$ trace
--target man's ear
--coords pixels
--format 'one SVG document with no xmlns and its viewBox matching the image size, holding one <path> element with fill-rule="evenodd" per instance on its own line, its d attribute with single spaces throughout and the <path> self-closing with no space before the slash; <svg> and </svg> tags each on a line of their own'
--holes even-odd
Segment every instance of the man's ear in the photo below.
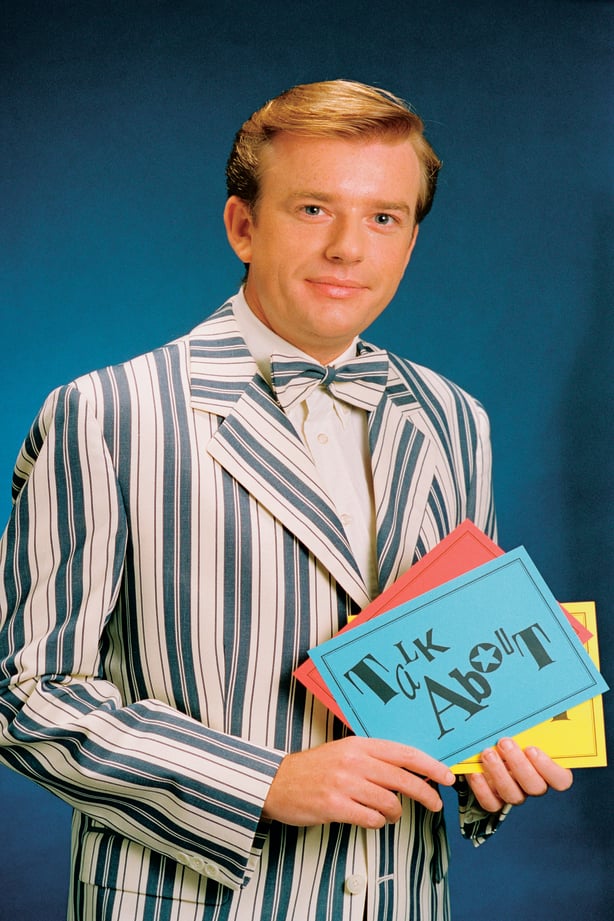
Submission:
<svg viewBox="0 0 614 921">
<path fill-rule="evenodd" d="M 248 203 L 236 196 L 230 196 L 227 201 L 224 210 L 224 222 L 229 243 L 236 255 L 245 264 L 251 263 L 253 217 L 252 210 Z"/>
</svg>

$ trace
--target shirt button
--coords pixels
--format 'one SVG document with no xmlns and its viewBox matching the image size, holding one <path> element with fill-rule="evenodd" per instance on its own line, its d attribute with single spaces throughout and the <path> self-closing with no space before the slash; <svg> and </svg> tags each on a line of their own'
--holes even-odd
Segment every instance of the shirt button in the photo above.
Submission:
<svg viewBox="0 0 614 921">
<path fill-rule="evenodd" d="M 344 525 L 348 525 L 352 523 L 352 516 L 346 513 L 347 514 L 342 514 L 341 519 L 341 520 Z"/>
<path fill-rule="evenodd" d="M 320 433 L 319 435 L 318 433 L 317 439 L 320 444 L 327 444 L 329 440 L 328 436 L 324 433 Z"/>
<path fill-rule="evenodd" d="M 358 874 L 354 874 L 345 879 L 345 890 L 347 894 L 354 895 L 363 892 L 365 888 L 365 878 Z"/>
</svg>

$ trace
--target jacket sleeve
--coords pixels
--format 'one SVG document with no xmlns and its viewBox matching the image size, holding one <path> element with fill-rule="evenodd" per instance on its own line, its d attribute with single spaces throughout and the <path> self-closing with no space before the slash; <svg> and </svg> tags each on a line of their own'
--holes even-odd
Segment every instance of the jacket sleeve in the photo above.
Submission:
<svg viewBox="0 0 614 921">
<path fill-rule="evenodd" d="M 33 779 L 82 812 L 132 840 L 188 866 L 234 889 L 247 884 L 263 843 L 261 810 L 282 754 L 212 730 L 192 718 L 156 700 L 125 701 L 103 672 L 101 652 L 105 628 L 119 594 L 128 535 L 123 499 L 95 412 L 74 384 L 50 395 L 28 435 L 16 464 L 13 485 L 14 506 L 0 548 L 0 760 Z"/>
</svg>

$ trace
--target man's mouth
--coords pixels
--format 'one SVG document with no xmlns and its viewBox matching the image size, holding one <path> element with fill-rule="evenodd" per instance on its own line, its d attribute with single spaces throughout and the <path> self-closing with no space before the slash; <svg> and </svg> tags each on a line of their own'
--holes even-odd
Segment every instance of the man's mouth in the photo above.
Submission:
<svg viewBox="0 0 614 921">
<path fill-rule="evenodd" d="M 333 276 L 321 276 L 323 277 L 308 278 L 307 282 L 322 293 L 334 298 L 345 298 L 354 296 L 358 292 L 363 290 L 365 286 L 359 282 L 351 279 L 346 279 Z"/>
</svg>

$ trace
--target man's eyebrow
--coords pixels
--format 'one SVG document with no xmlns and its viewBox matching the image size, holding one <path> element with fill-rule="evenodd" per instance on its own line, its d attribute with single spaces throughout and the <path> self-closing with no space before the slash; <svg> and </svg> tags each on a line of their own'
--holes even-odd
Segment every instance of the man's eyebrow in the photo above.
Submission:
<svg viewBox="0 0 614 921">
<path fill-rule="evenodd" d="M 298 190 L 291 193 L 288 197 L 289 200 L 301 200 L 305 199 L 321 201 L 326 203 L 332 201 L 334 197 L 328 193 L 320 192 L 310 189 L 303 190 Z"/>
<path fill-rule="evenodd" d="M 383 212 L 394 211 L 399 211 L 408 215 L 412 215 L 412 210 L 406 202 L 399 202 L 389 201 L 387 202 L 377 201 L 372 203 L 374 210 Z"/>
<path fill-rule="evenodd" d="M 412 210 L 408 203 L 401 201 L 383 201 L 374 199 L 365 202 L 374 212 L 381 212 L 398 211 L 412 217 Z M 327 193 L 314 190 L 305 189 L 293 192 L 288 197 L 289 201 L 303 200 L 316 201 L 324 203 L 329 203 L 335 200 L 335 196 Z"/>
</svg>

